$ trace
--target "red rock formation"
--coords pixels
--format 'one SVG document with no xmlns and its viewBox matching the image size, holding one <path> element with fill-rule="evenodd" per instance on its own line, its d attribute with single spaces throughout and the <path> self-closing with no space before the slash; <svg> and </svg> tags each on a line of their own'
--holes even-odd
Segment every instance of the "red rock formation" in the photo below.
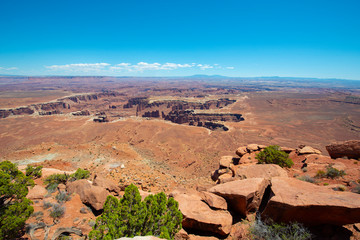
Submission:
<svg viewBox="0 0 360 240">
<path fill-rule="evenodd" d="M 331 158 L 337 158 L 346 157 L 354 159 L 360 159 L 360 140 L 350 140 L 352 141 L 348 141 L 339 143 L 334 143 L 327 146 L 326 147 L 327 150 Z"/>
</svg>

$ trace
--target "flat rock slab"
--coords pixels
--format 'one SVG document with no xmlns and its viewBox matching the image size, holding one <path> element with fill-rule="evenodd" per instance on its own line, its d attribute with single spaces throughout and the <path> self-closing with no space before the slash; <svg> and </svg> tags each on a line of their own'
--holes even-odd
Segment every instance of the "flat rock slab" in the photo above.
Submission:
<svg viewBox="0 0 360 240">
<path fill-rule="evenodd" d="M 319 225 L 323 224 L 342 225 L 360 222 L 360 194 L 357 194 L 349 192 L 338 192 L 293 178 L 276 177 L 271 179 L 271 193 L 270 198 L 261 216 L 271 218 L 277 222 L 293 222 L 295 221 L 303 223 L 307 225 Z"/>
<path fill-rule="evenodd" d="M 193 194 L 177 193 L 173 195 L 175 200 L 179 202 L 179 208 L 183 215 L 183 219 L 182 226 L 186 229 L 191 229 L 204 231 L 219 234 L 224 236 L 230 233 L 233 219 L 232 216 L 228 211 L 224 210 L 214 210 L 209 207 L 206 203 L 202 201 L 201 197 Z"/>
<path fill-rule="evenodd" d="M 275 164 L 257 164 L 255 165 L 239 165 L 235 166 L 235 175 L 236 177 L 241 179 L 256 178 L 264 178 L 269 179 L 273 177 L 288 177 L 286 170 Z"/>
<path fill-rule="evenodd" d="M 266 188 L 269 184 L 269 180 L 262 178 L 250 178 L 246 179 L 233 181 L 226 183 L 217 185 L 209 189 L 209 191 L 222 197 L 226 199 L 228 203 L 230 208 L 244 216 L 246 216 L 249 212 L 257 210 L 259 207 Z"/>
</svg>

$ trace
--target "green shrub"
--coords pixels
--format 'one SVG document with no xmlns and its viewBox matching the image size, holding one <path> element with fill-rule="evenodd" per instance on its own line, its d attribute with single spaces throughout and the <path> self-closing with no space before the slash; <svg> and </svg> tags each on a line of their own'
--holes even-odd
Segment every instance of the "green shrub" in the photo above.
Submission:
<svg viewBox="0 0 360 240">
<path fill-rule="evenodd" d="M 339 170 L 330 166 L 327 167 L 326 177 L 329 178 L 334 179 L 340 177 L 342 177 L 347 174 L 345 172 L 344 170 Z"/>
<path fill-rule="evenodd" d="M 58 184 L 63 183 L 61 184 L 66 184 L 70 177 L 70 175 L 66 174 L 53 174 L 49 176 L 45 179 L 44 183 L 48 185 L 49 186 L 51 184 Z"/>
<path fill-rule="evenodd" d="M 181 229 L 182 215 L 178 208 L 178 203 L 172 198 L 167 199 L 166 195 L 162 192 L 155 195 L 151 195 L 146 197 L 143 202 L 136 186 L 130 185 L 125 190 L 124 196 L 119 200 L 111 195 L 107 197 L 107 199 L 104 205 L 104 213 L 96 219 L 96 223 L 89 235 L 89 239 L 115 239 L 123 237 L 128 237 L 152 235 L 168 239 L 173 239 L 175 234 Z"/>
<path fill-rule="evenodd" d="M 29 165 L 28 165 L 26 169 L 26 176 L 28 176 L 34 178 L 34 179 L 39 178 L 42 176 L 42 170 L 43 166 L 33 167 Z"/>
<path fill-rule="evenodd" d="M 65 184 L 69 181 L 73 181 L 81 179 L 85 179 L 89 177 L 90 177 L 90 172 L 86 170 L 79 168 L 76 172 L 70 175 L 65 173 L 63 174 L 53 174 L 47 177 L 44 181 L 45 184 L 47 184 L 47 188 L 49 192 L 49 188 L 51 184 L 53 189 L 56 183 L 56 188 L 59 183 Z"/>
<path fill-rule="evenodd" d="M 278 240 L 282 239 L 291 240 L 304 240 L 311 239 L 311 235 L 310 231 L 298 223 L 283 224 L 279 224 L 269 220 L 266 222 L 260 220 L 262 219 L 256 219 L 254 223 L 250 226 L 250 238 L 257 240 L 272 240 L 274 239 Z"/>
<path fill-rule="evenodd" d="M 334 168 L 329 164 L 326 169 L 326 172 L 319 169 L 315 177 L 320 178 L 325 178 L 323 177 L 334 179 L 340 177 L 344 177 L 342 176 L 346 175 L 346 174 L 344 170 L 339 170 L 335 168 Z"/>
<path fill-rule="evenodd" d="M 12 163 L 8 161 L 4 161 L 0 163 L 0 239 L 15 239 L 23 228 L 24 228 L 26 220 L 30 217 L 34 210 L 31 204 L 32 202 L 25 197 L 28 193 L 28 186 L 34 186 L 34 183 L 32 179 L 24 174 Z"/>
<path fill-rule="evenodd" d="M 83 170 L 85 169 L 78 168 L 76 172 L 75 173 L 71 175 L 71 181 L 73 181 L 81 179 L 86 179 L 90 177 L 90 172 L 87 170 Z"/>
<path fill-rule="evenodd" d="M 266 147 L 263 151 L 262 151 L 257 154 L 256 157 L 259 163 L 273 164 L 277 164 L 281 167 L 289 167 L 289 168 L 294 164 L 292 160 L 290 159 L 288 154 L 283 151 L 281 151 L 279 146 L 275 145 L 274 145 Z"/>
</svg>

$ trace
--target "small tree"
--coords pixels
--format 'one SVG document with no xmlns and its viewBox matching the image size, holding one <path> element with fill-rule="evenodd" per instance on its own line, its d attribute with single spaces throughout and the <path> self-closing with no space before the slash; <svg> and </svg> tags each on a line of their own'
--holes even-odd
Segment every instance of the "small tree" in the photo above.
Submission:
<svg viewBox="0 0 360 240">
<path fill-rule="evenodd" d="M 32 202 L 25 197 L 28 193 L 28 186 L 34 186 L 34 183 L 32 179 L 26 176 L 12 163 L 8 161 L 4 161 L 0 163 L 0 239 L 12 239 L 16 237 L 24 226 L 26 221 L 30 216 L 33 212 L 33 208 L 31 205 Z"/>
<path fill-rule="evenodd" d="M 174 235 L 181 229 L 182 215 L 178 208 L 178 203 L 172 198 L 167 199 L 165 194 L 163 192 L 155 195 L 151 195 L 146 197 L 143 202 L 136 186 L 130 185 L 125 189 L 125 193 L 123 197 L 120 201 L 116 198 L 112 196 L 108 196 L 104 206 L 104 211 L 102 215 L 96 219 L 96 223 L 89 235 L 89 239 L 114 239 L 122 237 L 128 237 L 152 235 L 168 239 L 173 239 Z"/>
<path fill-rule="evenodd" d="M 256 159 L 257 159 L 259 163 L 273 164 L 277 164 L 281 167 L 289 167 L 289 168 L 294 164 L 292 160 L 290 159 L 288 154 L 283 151 L 280 150 L 280 147 L 276 145 L 272 145 L 267 147 L 262 151 L 256 155 Z"/>
</svg>

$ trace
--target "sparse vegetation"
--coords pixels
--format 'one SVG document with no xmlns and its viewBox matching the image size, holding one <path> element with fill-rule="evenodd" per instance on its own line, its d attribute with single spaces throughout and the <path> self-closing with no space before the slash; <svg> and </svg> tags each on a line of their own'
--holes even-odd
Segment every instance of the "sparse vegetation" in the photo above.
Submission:
<svg viewBox="0 0 360 240">
<path fill-rule="evenodd" d="M 28 165 L 26 169 L 26 176 L 30 177 L 34 179 L 39 178 L 42 176 L 42 170 L 43 166 L 34 167 L 29 165 Z"/>
<path fill-rule="evenodd" d="M 70 200 L 71 198 L 70 194 L 69 194 L 66 192 L 62 191 L 58 193 L 55 197 L 58 202 L 59 204 L 60 202 L 60 204 Z"/>
<path fill-rule="evenodd" d="M 330 165 L 326 167 L 326 172 L 321 170 L 318 171 L 315 177 L 320 178 L 324 178 L 324 177 L 328 178 L 335 179 L 339 177 L 344 177 L 342 176 L 346 175 L 346 174 L 344 170 L 339 170 L 335 168 L 334 168 Z"/>
<path fill-rule="evenodd" d="M 313 179 L 315 178 L 308 176 L 310 175 L 306 175 L 298 177 L 298 179 L 304 181 L 312 183 L 316 183 L 316 179 Z"/>
<path fill-rule="evenodd" d="M 259 163 L 273 164 L 277 164 L 281 167 L 287 167 L 289 168 L 294 164 L 292 160 L 290 159 L 288 154 L 283 151 L 281 151 L 279 146 L 275 145 L 273 145 L 267 147 L 256 155 L 256 159 L 257 159 Z"/>
<path fill-rule="evenodd" d="M 354 189 L 350 190 L 355 193 L 360 194 L 360 184 L 359 183 L 355 183 L 355 187 L 352 188 Z"/>
<path fill-rule="evenodd" d="M 337 187 L 333 188 L 333 190 L 338 191 L 346 191 L 346 187 L 343 185 L 338 185 Z"/>
<path fill-rule="evenodd" d="M 28 193 L 28 186 L 34 186 L 34 183 L 32 179 L 21 172 L 14 164 L 9 161 L 4 161 L 0 163 L 0 239 L 14 239 L 20 232 L 24 228 L 26 220 L 30 217 L 34 210 L 31 204 L 32 202 L 25 197 Z"/>
<path fill-rule="evenodd" d="M 311 239 L 311 235 L 310 231 L 300 224 L 298 223 L 282 224 L 276 223 L 270 220 L 265 222 L 258 218 L 250 227 L 250 237 L 255 240 L 271 240 L 276 239 L 281 240 L 279 239 L 294 240 L 304 240 Z"/>
<path fill-rule="evenodd" d="M 173 239 L 175 234 L 181 229 L 182 215 L 178 208 L 178 203 L 172 198 L 167 199 L 165 194 L 162 192 L 155 195 L 151 195 L 147 197 L 142 201 L 138 190 L 135 185 L 130 185 L 125 190 L 124 196 L 119 200 L 111 195 L 107 197 L 107 199 L 104 205 L 104 211 L 102 215 L 96 219 L 96 223 L 89 235 L 89 239 L 114 239 L 122 237 L 128 237 L 152 235 L 168 239 Z"/>
<path fill-rule="evenodd" d="M 63 216 L 65 212 L 65 207 L 58 204 L 54 204 L 52 207 L 52 209 L 50 211 L 50 218 L 51 216 L 54 220 Z"/>
<path fill-rule="evenodd" d="M 43 204 L 43 209 L 47 209 L 53 206 L 54 205 L 50 202 L 44 201 Z"/>
<path fill-rule="evenodd" d="M 81 179 L 85 179 L 89 177 L 90 177 L 90 172 L 87 170 L 86 170 L 79 168 L 76 172 L 70 175 L 65 173 L 63 174 L 53 174 L 47 177 L 44 181 L 45 184 L 47 184 L 47 188 L 49 192 L 54 191 L 55 191 L 56 188 L 58 184 L 65 184 L 69 181 L 73 181 Z"/>
</svg>

